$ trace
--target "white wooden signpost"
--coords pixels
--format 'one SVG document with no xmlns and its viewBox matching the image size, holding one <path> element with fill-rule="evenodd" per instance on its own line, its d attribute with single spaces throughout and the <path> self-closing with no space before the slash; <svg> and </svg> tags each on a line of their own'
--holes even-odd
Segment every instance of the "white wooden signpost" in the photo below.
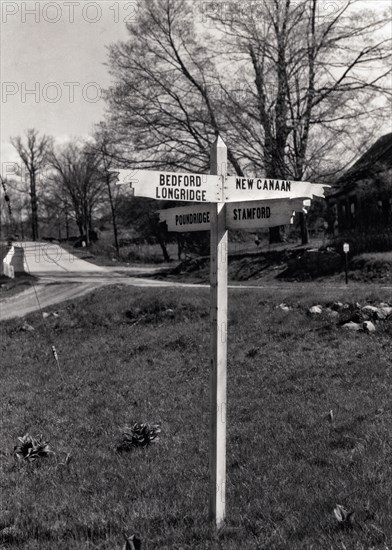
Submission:
<svg viewBox="0 0 392 550">
<path fill-rule="evenodd" d="M 209 516 L 217 528 L 221 527 L 225 519 L 226 466 L 226 376 L 227 354 L 227 301 L 228 229 L 252 229 L 289 224 L 294 211 L 301 211 L 313 196 L 323 197 L 326 185 L 291 181 L 227 176 L 227 149 L 222 139 L 218 136 L 211 150 L 210 174 L 198 174 L 137 170 L 115 170 L 119 175 L 118 184 L 130 184 L 136 196 L 148 197 L 158 200 L 203 203 L 159 211 L 161 221 L 166 222 L 169 231 L 181 232 L 210 230 L 210 248 L 211 266 L 210 275 L 211 309 L 211 338 L 210 385 L 211 405 L 210 428 L 210 473 Z"/>
</svg>

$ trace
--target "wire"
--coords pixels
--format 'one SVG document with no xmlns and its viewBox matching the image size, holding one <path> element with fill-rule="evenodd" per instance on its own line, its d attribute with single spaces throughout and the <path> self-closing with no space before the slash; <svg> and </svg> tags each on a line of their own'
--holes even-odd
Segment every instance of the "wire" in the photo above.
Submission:
<svg viewBox="0 0 392 550">
<path fill-rule="evenodd" d="M 32 284 L 33 288 L 38 307 L 43 321 L 45 335 L 48 342 L 50 346 L 52 354 L 58 369 L 62 382 L 64 380 L 56 348 L 51 337 L 48 326 L 45 322 L 45 318 L 44 314 L 39 298 L 36 286 L 33 279 Z M 15 227 L 15 223 L 9 194 L 7 193 L 7 189 L 5 180 L 0 176 L 2 186 L 4 194 L 4 199 L 7 205 L 8 212 L 11 230 L 11 235 L 17 234 L 14 232 Z M 27 255 L 22 241 L 18 235 L 18 241 L 20 245 L 27 270 L 27 272 L 31 277 L 31 271 L 27 259 Z"/>
</svg>

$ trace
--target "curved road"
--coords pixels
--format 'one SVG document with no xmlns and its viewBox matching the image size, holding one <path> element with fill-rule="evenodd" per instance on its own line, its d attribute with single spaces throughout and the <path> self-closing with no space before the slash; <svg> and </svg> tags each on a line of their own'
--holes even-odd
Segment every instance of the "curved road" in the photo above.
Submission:
<svg viewBox="0 0 392 550">
<path fill-rule="evenodd" d="M 58 245 L 38 242 L 26 242 L 21 245 L 15 244 L 15 247 L 22 246 L 25 254 L 25 270 L 39 279 L 34 285 L 26 290 L 9 298 L 2 299 L 0 303 L 0 321 L 16 317 L 22 317 L 27 314 L 42 308 L 71 299 L 79 297 L 99 287 L 112 284 L 123 284 L 141 287 L 174 286 L 208 286 L 206 285 L 193 285 L 161 281 L 146 278 L 132 277 L 137 274 L 149 274 L 161 271 L 163 268 L 151 267 L 135 268 L 111 267 L 97 266 L 79 258 Z"/>
<path fill-rule="evenodd" d="M 190 287 L 209 288 L 210 285 L 156 280 L 149 278 L 135 277 L 131 275 L 152 274 L 162 271 L 162 267 L 151 266 L 137 267 L 109 267 L 97 266 L 81 259 L 57 245 L 45 243 L 26 242 L 22 244 L 25 254 L 26 271 L 37 277 L 38 281 L 30 288 L 9 298 L 0 300 L 0 321 L 23 316 L 27 314 L 64 301 L 77 298 L 99 287 L 114 284 L 121 284 L 139 287 L 170 287 L 185 288 Z M 310 283 L 303 285 L 298 283 L 294 285 L 297 291 L 301 288 L 308 289 L 311 284 L 316 285 L 319 295 L 328 294 L 333 290 L 341 290 L 349 295 L 356 286 L 369 286 L 353 283 L 349 285 Z M 229 285 L 230 289 L 267 289 L 271 292 L 275 289 L 293 291 L 293 283 L 279 283 L 272 285 Z M 387 290 L 392 290 L 392 286 L 376 285 L 371 286 Z"/>
</svg>

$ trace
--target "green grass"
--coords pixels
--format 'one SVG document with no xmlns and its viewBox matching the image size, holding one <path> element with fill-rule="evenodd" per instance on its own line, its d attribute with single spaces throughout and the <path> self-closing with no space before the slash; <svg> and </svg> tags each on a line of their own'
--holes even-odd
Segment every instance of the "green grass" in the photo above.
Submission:
<svg viewBox="0 0 392 550">
<path fill-rule="evenodd" d="M 227 524 L 218 537 L 212 533 L 207 523 L 209 412 L 209 302 L 207 289 L 137 289 L 118 286 L 99 290 L 78 301 L 55 308 L 60 315 L 42 320 L 37 313 L 26 318 L 36 331 L 20 332 L 20 319 L 1 323 L 3 362 L 1 390 L 1 506 L 13 523 L 0 537 L 4 549 L 34 550 L 121 549 L 123 532 L 140 532 L 144 550 L 372 550 L 390 550 L 392 537 L 392 480 L 391 469 L 392 407 L 391 394 L 392 372 L 392 320 L 380 322 L 375 334 L 343 332 L 329 316 L 309 317 L 306 312 L 309 305 L 345 298 L 347 290 L 319 292 L 317 284 L 302 288 L 294 285 L 282 290 L 230 291 L 229 305 L 227 440 Z M 160 441 L 148 448 L 122 454 L 115 452 L 122 428 L 138 421 L 160 422 L 163 428 Z M 17 461 L 12 453 L 17 437 L 29 432 L 47 439 L 57 455 L 33 464 Z M 390 290 L 352 288 L 349 301 L 392 301 Z M 356 512 L 353 528 L 341 529 L 332 514 L 336 503 Z M 64 381 L 60 377 L 49 348 L 56 344 Z M 282 300 L 294 307 L 288 314 L 275 308 Z M 60 466 L 68 452 L 74 457 L 69 466 Z M 328 423 L 327 415 L 333 409 L 335 425 Z"/>
</svg>

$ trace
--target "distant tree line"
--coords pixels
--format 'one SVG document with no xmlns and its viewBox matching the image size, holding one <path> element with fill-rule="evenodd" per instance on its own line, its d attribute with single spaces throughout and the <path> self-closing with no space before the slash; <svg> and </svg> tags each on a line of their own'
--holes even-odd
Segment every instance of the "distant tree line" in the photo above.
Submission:
<svg viewBox="0 0 392 550">
<path fill-rule="evenodd" d="M 129 40 L 109 46 L 109 69 L 114 83 L 106 92 L 107 114 L 90 139 L 55 146 L 52 138 L 33 129 L 11 140 L 19 156 L 27 178 L 10 180 L 11 188 L 25 198 L 19 204 L 26 212 L 28 198 L 32 239 L 39 238 L 39 217 L 65 219 L 67 227 L 73 222 L 88 244 L 96 220 L 106 216 L 111 220 L 114 247 L 119 254 L 119 222 L 133 226 L 142 235 L 156 237 L 167 260 L 165 243 L 168 237 L 157 224 L 151 201 L 132 199 L 115 185 L 112 169 L 117 167 L 208 172 L 210 149 L 216 135 L 221 134 L 228 146 L 229 173 L 270 178 L 330 182 L 377 134 L 380 124 L 385 122 L 391 57 L 390 40 L 381 32 L 391 14 L 356 8 L 357 0 L 345 0 L 330 17 L 322 17 L 322 3 L 318 0 L 280 0 L 253 2 L 245 9 L 230 9 L 231 3 L 191 3 L 186 0 L 146 0 L 139 8 L 135 20 L 128 24 Z M 201 234 L 179 239 L 179 247 L 186 240 L 202 249 L 207 242 Z M 306 216 L 300 214 L 301 242 L 307 243 Z M 283 228 L 271 228 L 270 243 L 283 239 Z"/>
</svg>

